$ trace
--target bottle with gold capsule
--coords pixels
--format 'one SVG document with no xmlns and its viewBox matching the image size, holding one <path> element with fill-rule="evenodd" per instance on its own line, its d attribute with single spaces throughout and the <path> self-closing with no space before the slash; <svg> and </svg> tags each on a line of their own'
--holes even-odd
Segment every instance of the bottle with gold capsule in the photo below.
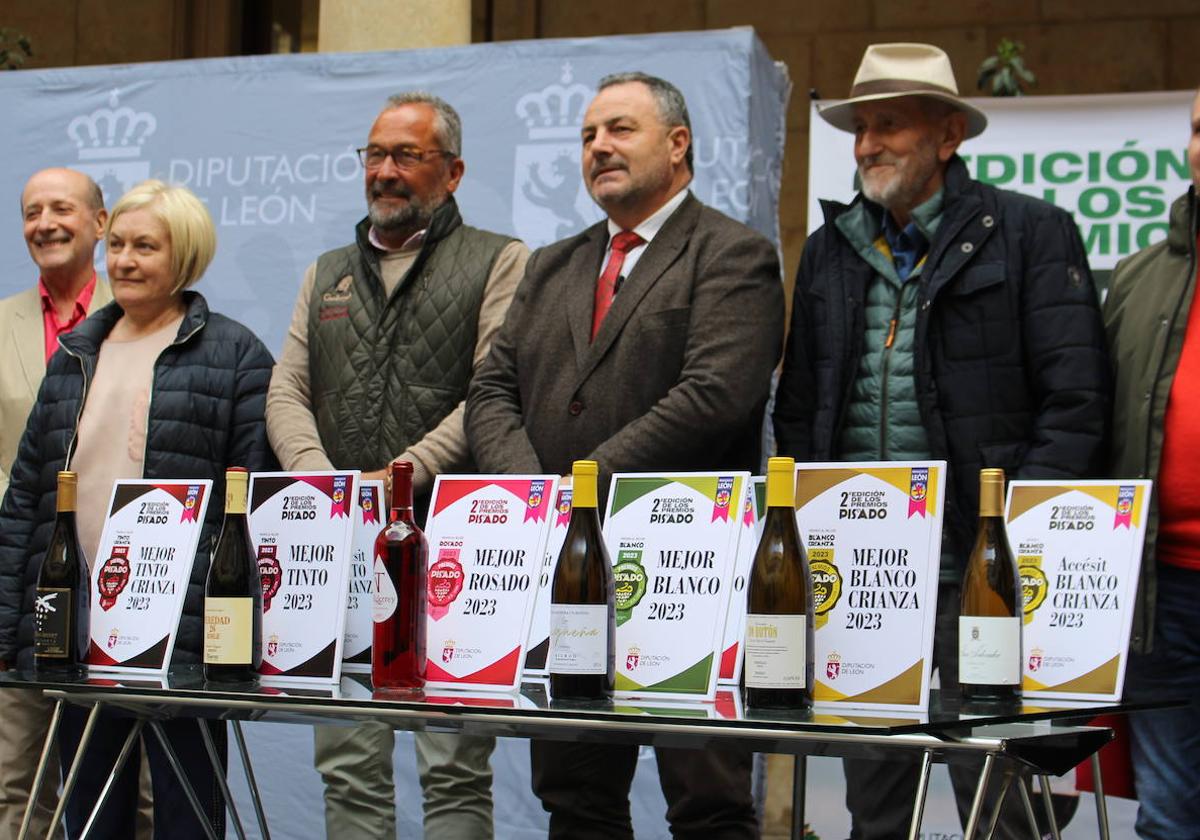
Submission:
<svg viewBox="0 0 1200 840">
<path fill-rule="evenodd" d="M 1005 476 L 1003 469 L 982 469 L 980 481 L 980 502 L 978 532 L 964 573 L 959 624 L 959 679 L 963 701 L 973 703 L 1018 703 L 1021 698 L 1022 602 L 1018 569 L 1006 536 L 1004 517 Z"/>
<path fill-rule="evenodd" d="M 551 584 L 551 631 L 547 663 L 551 698 L 555 700 L 600 700 L 612 695 L 615 676 L 615 590 L 611 564 L 600 526 L 597 489 L 598 465 L 596 461 L 574 461 L 572 477 L 572 508 L 567 531 Z"/>
<path fill-rule="evenodd" d="M 56 500 L 57 512 L 54 528 L 38 573 L 34 614 L 35 630 L 34 644 L 35 666 L 38 671 L 82 671 L 89 645 L 90 599 L 89 574 L 79 542 L 76 527 L 77 474 L 69 471 L 59 471 Z"/>
<path fill-rule="evenodd" d="M 247 684 L 256 684 L 262 659 L 262 628 L 263 596 L 256 555 L 250 536 L 247 517 L 248 472 L 243 468 L 232 467 L 226 471 L 224 522 L 209 567 L 205 589 L 203 667 L 205 680 L 212 682 Z"/>
<path fill-rule="evenodd" d="M 806 710 L 811 708 L 813 700 L 813 675 L 814 617 L 812 580 L 806 553 L 799 536 L 795 513 L 795 464 L 792 458 L 769 458 L 767 476 L 767 514 L 747 585 L 747 613 L 743 676 L 746 706 L 750 708 Z"/>
</svg>

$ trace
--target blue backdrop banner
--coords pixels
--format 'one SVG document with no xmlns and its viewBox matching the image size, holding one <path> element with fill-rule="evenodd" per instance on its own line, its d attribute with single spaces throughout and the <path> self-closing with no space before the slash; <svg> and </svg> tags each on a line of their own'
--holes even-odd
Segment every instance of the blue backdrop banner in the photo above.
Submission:
<svg viewBox="0 0 1200 840">
<path fill-rule="evenodd" d="M 411 51 L 234 58 L 0 73 L 0 93 L 8 117 L 0 126 L 0 146 L 7 151 L 2 188 L 15 202 L 29 174 L 54 164 L 86 170 L 102 185 L 108 205 L 139 180 L 154 176 L 189 186 L 206 202 L 218 227 L 218 255 L 200 286 L 214 308 L 245 322 L 279 353 L 303 269 L 323 251 L 352 241 L 354 224 L 366 213 L 362 169 L 355 154 L 387 96 L 400 90 L 425 89 L 447 99 L 463 115 L 466 174 L 457 196 L 468 224 L 518 236 L 535 248 L 578 231 L 602 217 L 583 187 L 579 164 L 581 119 L 601 76 L 640 69 L 676 83 L 687 98 L 694 130 L 697 197 L 778 241 L 777 212 L 789 88 L 786 68 L 771 61 L 752 29 L 713 32 L 518 42 Z M 0 297 L 37 281 L 15 213 L 9 226 L 0 226 Z"/>
</svg>

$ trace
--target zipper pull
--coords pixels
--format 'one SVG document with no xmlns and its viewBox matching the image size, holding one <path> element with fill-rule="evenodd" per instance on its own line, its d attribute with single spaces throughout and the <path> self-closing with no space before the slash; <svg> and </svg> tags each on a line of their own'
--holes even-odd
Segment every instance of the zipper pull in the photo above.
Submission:
<svg viewBox="0 0 1200 840">
<path fill-rule="evenodd" d="M 885 342 L 885 349 L 890 349 L 893 345 L 895 341 L 898 324 L 898 320 L 896 318 L 892 318 L 889 322 L 889 327 L 887 336 Z"/>
</svg>

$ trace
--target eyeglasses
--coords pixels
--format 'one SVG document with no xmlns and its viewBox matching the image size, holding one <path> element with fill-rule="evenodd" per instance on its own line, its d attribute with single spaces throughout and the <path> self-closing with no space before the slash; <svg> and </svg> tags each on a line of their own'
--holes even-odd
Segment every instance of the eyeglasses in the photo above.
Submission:
<svg viewBox="0 0 1200 840">
<path fill-rule="evenodd" d="M 452 152 L 436 149 L 425 150 L 417 147 L 402 146 L 389 150 L 376 146 L 367 146 L 356 150 L 360 160 L 366 169 L 372 170 L 380 168 L 389 156 L 399 169 L 414 169 L 427 159 L 439 156 L 449 158 L 457 157 Z"/>
</svg>

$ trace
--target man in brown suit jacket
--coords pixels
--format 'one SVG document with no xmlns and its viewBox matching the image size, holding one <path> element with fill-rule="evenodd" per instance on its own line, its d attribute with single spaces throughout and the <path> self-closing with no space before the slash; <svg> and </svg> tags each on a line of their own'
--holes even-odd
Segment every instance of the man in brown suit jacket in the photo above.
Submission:
<svg viewBox="0 0 1200 840">
<path fill-rule="evenodd" d="M 95 246 L 101 237 L 107 217 L 101 191 L 91 178 L 78 171 L 56 168 L 37 172 L 28 180 L 21 197 L 24 239 L 40 274 L 38 284 L 0 301 L 0 341 L 2 345 L 0 372 L 0 497 L 7 489 L 9 472 L 45 371 L 47 358 L 56 346 L 58 336 L 113 299 L 107 283 L 96 275 L 93 264 Z M 0 692 L 0 837 L 17 837 L 53 706 L 37 692 L 16 689 Z M 55 783 L 43 784 L 30 835 L 45 837 L 56 800 Z M 52 750 L 52 777 L 57 774 L 57 752 Z"/>
<path fill-rule="evenodd" d="M 613 471 L 759 469 L 762 414 L 782 342 L 784 304 L 775 248 L 762 236 L 697 201 L 686 189 L 692 178 L 690 127 L 682 94 L 663 79 L 632 73 L 606 77 L 586 114 L 582 131 L 584 179 L 594 200 L 607 212 L 608 221 L 533 253 L 506 320 L 467 396 L 466 427 L 473 454 L 484 473 L 569 473 L 573 459 L 597 459 L 603 492 Z M 550 813 L 551 838 L 633 838 L 627 797 L 637 759 L 635 746 L 533 741 L 531 745 L 534 790 Z M 750 754 L 712 746 L 707 751 L 658 748 L 658 765 L 673 837 L 712 840 L 759 836 L 750 791 Z"/>
</svg>

